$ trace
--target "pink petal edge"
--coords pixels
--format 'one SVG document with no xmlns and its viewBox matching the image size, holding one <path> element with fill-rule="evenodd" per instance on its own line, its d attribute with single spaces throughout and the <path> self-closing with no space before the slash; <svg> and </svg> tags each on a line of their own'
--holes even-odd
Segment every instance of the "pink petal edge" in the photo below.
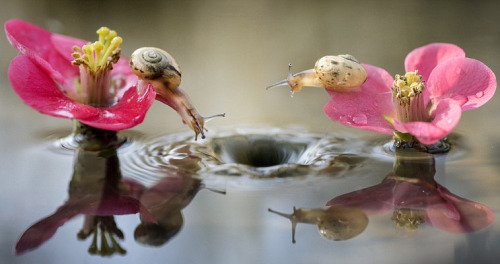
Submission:
<svg viewBox="0 0 500 264">
<path fill-rule="evenodd" d="M 125 93 L 119 102 L 111 107 L 107 108 L 97 108 L 98 112 L 98 116 L 90 116 L 87 118 L 83 118 L 77 119 L 83 123 L 100 129 L 111 130 L 122 130 L 130 128 L 142 123 L 147 112 L 155 100 L 156 92 L 152 87 L 148 87 L 142 95 L 135 87 L 130 87 Z"/>
<path fill-rule="evenodd" d="M 73 81 L 71 77 L 78 76 L 78 68 L 71 65 L 71 60 L 68 60 L 68 56 L 71 56 L 72 51 L 68 54 L 63 55 L 58 51 L 59 46 L 54 46 L 53 38 L 56 36 L 60 39 L 59 44 L 65 46 L 76 45 L 84 41 L 61 35 L 54 34 L 46 30 L 35 25 L 19 19 L 13 19 L 5 22 L 5 29 L 6 35 L 10 43 L 22 54 L 27 56 L 40 66 L 49 75 L 57 82 L 64 86 L 72 83 L 65 83 Z"/>
<path fill-rule="evenodd" d="M 14 58 L 9 65 L 8 76 L 11 84 L 14 90 L 23 101 L 26 104 L 41 113 L 57 117 L 77 119 L 82 118 L 90 118 L 98 114 L 98 110 L 92 107 L 80 104 L 65 96 L 53 80 L 29 58 L 23 54 Z"/>
<path fill-rule="evenodd" d="M 155 99 L 156 93 L 152 87 L 148 86 L 145 90 L 141 92 L 134 87 L 128 88 L 124 95 L 118 103 L 108 108 L 96 108 L 78 103 L 67 97 L 47 74 L 42 70 L 30 59 L 27 56 L 21 55 L 13 59 L 9 67 L 8 75 L 12 86 L 20 98 L 28 105 L 41 113 L 57 117 L 76 119 L 83 123 L 97 128 L 109 130 L 121 130 L 130 128 L 140 123 L 144 120 L 145 115 Z"/>
</svg>

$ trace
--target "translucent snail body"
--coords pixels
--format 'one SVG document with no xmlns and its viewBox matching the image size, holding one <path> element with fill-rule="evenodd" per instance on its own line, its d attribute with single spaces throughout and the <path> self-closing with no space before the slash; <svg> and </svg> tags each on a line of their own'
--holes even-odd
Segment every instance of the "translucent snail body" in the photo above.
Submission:
<svg viewBox="0 0 500 264">
<path fill-rule="evenodd" d="M 144 47 L 138 49 L 132 53 L 130 61 L 130 66 L 132 70 L 139 78 L 138 87 L 144 86 L 150 84 L 156 91 L 158 100 L 168 105 L 176 111 L 181 117 L 184 123 L 188 125 L 195 133 L 195 140 L 200 133 L 202 138 L 205 138 L 204 130 L 204 123 L 213 117 L 225 115 L 221 114 L 208 117 L 203 117 L 199 114 L 187 95 L 179 87 L 181 80 L 181 69 L 173 57 L 168 53 L 162 49 L 151 47 Z"/>
</svg>

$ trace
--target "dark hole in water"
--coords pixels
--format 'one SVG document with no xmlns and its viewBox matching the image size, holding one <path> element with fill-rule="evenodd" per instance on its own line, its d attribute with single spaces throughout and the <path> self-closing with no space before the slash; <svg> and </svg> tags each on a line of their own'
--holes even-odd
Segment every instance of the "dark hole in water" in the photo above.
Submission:
<svg viewBox="0 0 500 264">
<path fill-rule="evenodd" d="M 302 155 L 308 147 L 308 143 L 302 142 L 294 142 L 293 140 L 281 139 L 265 135 L 246 135 L 244 136 L 234 136 L 222 138 L 215 138 L 212 142 L 212 146 L 215 153 L 222 162 L 227 163 L 235 163 L 242 164 L 254 167 L 267 167 L 284 164 L 298 163 Z"/>
</svg>

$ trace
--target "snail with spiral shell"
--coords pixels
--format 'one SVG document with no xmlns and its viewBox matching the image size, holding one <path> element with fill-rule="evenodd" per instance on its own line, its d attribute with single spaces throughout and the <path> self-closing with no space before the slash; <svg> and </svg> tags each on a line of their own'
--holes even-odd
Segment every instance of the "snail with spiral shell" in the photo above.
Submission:
<svg viewBox="0 0 500 264">
<path fill-rule="evenodd" d="M 178 112 L 184 123 L 188 125 L 195 133 L 195 140 L 200 133 L 202 138 L 205 138 L 204 129 L 204 123 L 210 118 L 218 116 L 224 116 L 224 114 L 220 114 L 208 117 L 202 117 L 197 111 L 186 94 L 179 87 L 181 80 L 181 70 L 174 58 L 168 53 L 162 49 L 151 47 L 144 47 L 136 50 L 131 54 L 130 65 L 132 70 L 139 78 L 138 87 L 150 84 L 156 91 L 158 100 L 168 105 Z"/>
<path fill-rule="evenodd" d="M 325 56 L 316 61 L 314 68 L 300 72 L 296 74 L 292 74 L 291 69 L 292 65 L 289 63 L 289 71 L 287 79 L 286 79 L 267 87 L 269 89 L 274 87 L 288 84 L 290 86 L 292 93 L 300 91 L 304 85 L 305 86 L 322 87 L 326 89 L 342 92 L 356 91 L 367 79 L 367 72 L 359 62 L 352 55 L 344 54 L 346 55 L 330 56 Z"/>
</svg>

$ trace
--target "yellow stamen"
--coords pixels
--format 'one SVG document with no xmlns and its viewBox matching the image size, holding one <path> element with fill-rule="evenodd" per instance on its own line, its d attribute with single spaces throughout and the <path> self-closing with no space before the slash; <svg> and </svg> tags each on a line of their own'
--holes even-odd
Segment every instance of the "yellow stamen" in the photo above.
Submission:
<svg viewBox="0 0 500 264">
<path fill-rule="evenodd" d="M 394 98 L 398 98 L 405 102 L 411 99 L 410 98 L 414 97 L 419 94 L 425 89 L 425 83 L 421 80 L 421 76 L 419 75 L 417 70 L 411 72 L 407 72 L 404 76 L 396 75 L 393 86 L 391 89 Z"/>
<path fill-rule="evenodd" d="M 404 76 L 396 75 L 393 85 L 391 89 L 396 109 L 397 119 L 402 122 L 427 121 L 429 117 L 426 108 L 424 104 L 422 92 L 425 90 L 425 82 L 421 80 L 421 77 L 416 70 L 412 72 L 407 72 Z"/>
<path fill-rule="evenodd" d="M 90 42 L 84 45 L 80 48 L 75 46 L 73 47 L 74 53 L 71 55 L 76 59 L 71 62 L 75 65 L 83 65 L 89 68 L 93 72 L 106 69 L 112 69 L 112 65 L 118 61 L 121 52 L 120 47 L 123 40 L 117 34 L 115 30 L 110 30 L 106 27 L 102 27 L 95 32 L 99 35 L 98 41 L 91 43 Z"/>
<path fill-rule="evenodd" d="M 74 59 L 71 64 L 79 66 L 80 74 L 79 82 L 77 87 L 79 87 L 76 100 L 82 103 L 98 107 L 107 107 L 113 104 L 115 101 L 116 90 L 110 80 L 110 75 L 113 68 L 113 64 L 119 60 L 121 51 L 120 46 L 123 40 L 117 35 L 116 31 L 110 30 L 106 27 L 101 27 L 96 32 L 98 35 L 98 41 L 92 43 L 90 42 L 80 47 L 74 46 L 72 56 Z"/>
</svg>

